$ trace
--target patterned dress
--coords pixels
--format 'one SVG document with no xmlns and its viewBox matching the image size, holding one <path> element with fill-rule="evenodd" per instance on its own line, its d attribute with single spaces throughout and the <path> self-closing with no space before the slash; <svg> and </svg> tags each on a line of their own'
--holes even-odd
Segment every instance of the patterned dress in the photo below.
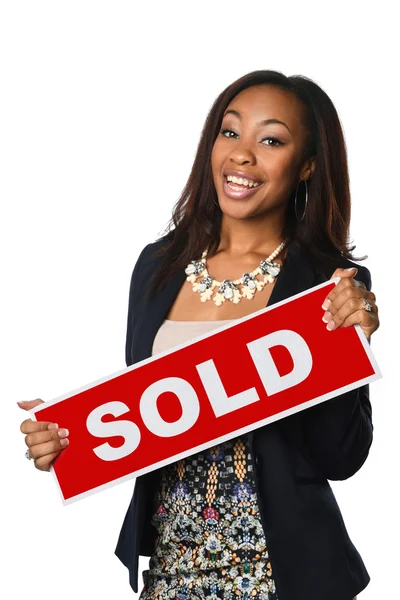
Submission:
<svg viewBox="0 0 400 600">
<path fill-rule="evenodd" d="M 150 559 L 149 570 L 142 571 L 144 586 L 139 600 L 164 600 L 168 598 L 175 600 L 199 600 L 234 599 L 277 600 L 277 595 L 257 502 L 252 462 L 246 434 L 171 464 L 163 468 L 161 486 L 155 499 L 152 522 L 158 533 L 154 552 Z"/>
<path fill-rule="evenodd" d="M 243 435 L 169 465 L 163 468 L 160 488 L 154 500 L 152 522 L 158 533 L 154 550 L 149 563 L 149 569 L 142 572 L 144 584 L 139 600 L 232 600 L 236 599 L 257 600 L 278 600 L 267 545 L 262 526 L 257 500 L 252 459 L 249 449 L 247 435 Z M 235 320 L 205 321 L 172 321 L 166 319 L 158 330 L 153 347 L 153 355 Z"/>
</svg>

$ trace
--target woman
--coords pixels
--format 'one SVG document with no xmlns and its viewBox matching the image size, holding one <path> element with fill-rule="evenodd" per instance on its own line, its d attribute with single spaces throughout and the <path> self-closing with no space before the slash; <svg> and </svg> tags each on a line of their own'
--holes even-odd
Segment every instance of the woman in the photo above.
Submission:
<svg viewBox="0 0 400 600">
<path fill-rule="evenodd" d="M 205 124 L 190 178 L 172 216 L 168 233 L 143 249 L 133 271 L 130 288 L 126 350 L 127 366 L 339 275 L 340 281 L 325 300 L 320 314 L 329 331 L 359 323 L 368 340 L 380 324 L 368 269 L 354 264 L 348 244 L 350 198 L 345 141 L 333 103 L 318 85 L 303 76 L 287 77 L 276 71 L 255 71 L 233 83 L 215 100 Z M 358 552 L 350 541 L 328 480 L 346 479 L 358 471 L 368 456 L 373 431 L 368 385 L 364 386 L 137 478 L 134 493 L 119 537 L 116 553 L 129 570 L 131 587 L 137 592 L 138 555 L 150 556 L 149 569 L 143 572 L 144 586 L 140 598 L 216 599 L 241 598 L 292 600 L 351 600 L 369 583 L 369 575 Z M 68 433 L 52 424 L 26 421 L 20 426 L 36 467 L 45 471 L 66 443 Z M 27 410 L 42 401 L 20 403 Z M 334 357 L 328 357 L 335 369 Z"/>
</svg>

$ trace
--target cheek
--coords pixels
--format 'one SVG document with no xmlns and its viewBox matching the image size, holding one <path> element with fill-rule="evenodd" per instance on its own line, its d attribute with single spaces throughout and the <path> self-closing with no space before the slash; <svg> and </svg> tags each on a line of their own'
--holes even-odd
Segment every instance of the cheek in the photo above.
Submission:
<svg viewBox="0 0 400 600">
<path fill-rule="evenodd" d="M 223 148 L 221 148 L 221 144 L 215 143 L 213 146 L 210 159 L 212 175 L 214 180 L 215 185 L 220 184 L 220 175 L 222 168 L 222 166 L 225 160 L 225 154 Z"/>
<path fill-rule="evenodd" d="M 225 136 L 218 134 L 214 142 L 211 153 L 211 157 L 215 160 L 226 160 L 233 152 L 232 156 L 235 156 L 235 147 L 234 140 Z"/>
<path fill-rule="evenodd" d="M 294 159 L 292 153 L 283 153 L 272 155 L 268 162 L 267 169 L 271 174 L 271 176 L 274 175 L 285 178 L 290 177 L 296 172 L 297 168 L 297 163 Z"/>
<path fill-rule="evenodd" d="M 218 166 L 218 150 L 214 144 L 211 154 L 211 166 L 214 177 L 215 177 Z"/>
<path fill-rule="evenodd" d="M 279 195 L 285 195 L 291 191 L 296 185 L 299 178 L 298 167 L 292 156 L 282 156 L 278 157 L 274 157 L 274 160 L 270 160 L 266 171 L 270 189 L 274 189 Z"/>
<path fill-rule="evenodd" d="M 211 161 L 211 168 L 213 176 L 215 177 L 218 170 L 218 156 L 216 151 L 215 153 L 214 147 L 211 154 L 210 163 Z"/>
<path fill-rule="evenodd" d="M 222 154 L 223 156 L 224 150 L 223 145 L 217 138 L 212 148 L 211 155 L 211 162 L 216 163 L 221 160 Z"/>
</svg>

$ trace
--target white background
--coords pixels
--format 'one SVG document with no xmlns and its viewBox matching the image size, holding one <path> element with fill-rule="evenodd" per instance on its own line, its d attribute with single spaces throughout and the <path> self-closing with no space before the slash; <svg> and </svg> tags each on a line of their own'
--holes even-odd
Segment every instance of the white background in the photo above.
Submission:
<svg viewBox="0 0 400 600">
<path fill-rule="evenodd" d="M 133 480 L 64 508 L 52 475 L 38 471 L 24 456 L 26 447 L 18 426 L 28 415 L 16 405 L 16 400 L 42 398 L 46 401 L 125 367 L 124 350 L 130 276 L 140 250 L 163 230 L 189 175 L 204 120 L 216 96 L 235 79 L 258 68 L 310 76 L 330 95 L 339 113 L 347 140 L 353 205 L 351 233 L 359 256 L 369 254 L 364 264 L 371 270 L 382 326 L 373 336 L 371 346 L 384 377 L 371 385 L 375 435 L 368 461 L 352 479 L 332 484 L 348 530 L 371 575 L 371 584 L 359 595 L 362 600 L 393 597 L 398 584 L 398 430 L 399 408 L 395 385 L 396 350 L 392 349 L 398 333 L 398 272 L 399 134 L 395 21 L 392 2 L 279 3 L 259 2 L 160 2 L 14 1 L 0 4 L 0 51 L 1 335 L 2 461 L 1 528 L 2 570 L 0 596 L 7 599 L 57 597 L 133 600 L 127 571 L 113 553 L 133 488 Z M 148 559 L 141 559 L 140 570 L 147 568 Z"/>
</svg>

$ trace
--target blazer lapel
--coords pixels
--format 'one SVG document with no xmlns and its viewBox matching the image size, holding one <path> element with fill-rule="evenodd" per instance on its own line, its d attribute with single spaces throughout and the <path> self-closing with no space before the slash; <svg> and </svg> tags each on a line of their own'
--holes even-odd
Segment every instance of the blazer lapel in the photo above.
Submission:
<svg viewBox="0 0 400 600">
<path fill-rule="evenodd" d="M 187 276 L 183 272 L 177 274 L 172 278 L 161 292 L 151 298 L 142 309 L 142 313 L 138 317 L 138 322 L 135 330 L 132 348 L 132 362 L 136 363 L 151 356 L 154 339 L 157 332 L 169 311 Z M 320 282 L 309 259 L 301 248 L 293 243 L 288 246 L 287 255 L 273 289 L 267 307 L 316 285 Z"/>
<path fill-rule="evenodd" d="M 163 290 L 156 295 L 150 298 L 142 309 L 136 329 L 132 345 L 132 361 L 135 363 L 150 357 L 152 353 L 152 348 L 155 336 L 166 316 L 186 278 L 184 271 L 175 275 L 168 283 Z"/>
<path fill-rule="evenodd" d="M 275 283 L 267 306 L 270 306 L 278 302 L 288 298 L 314 286 L 320 282 L 316 272 L 313 267 L 314 265 L 310 258 L 307 257 L 304 251 L 298 245 L 291 243 L 288 247 L 287 255 Z"/>
</svg>

